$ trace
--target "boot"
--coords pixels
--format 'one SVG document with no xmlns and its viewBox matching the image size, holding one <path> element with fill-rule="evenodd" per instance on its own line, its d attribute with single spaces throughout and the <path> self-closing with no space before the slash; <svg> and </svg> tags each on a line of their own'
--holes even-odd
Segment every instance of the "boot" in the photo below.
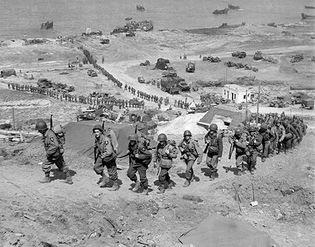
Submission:
<svg viewBox="0 0 315 247">
<path fill-rule="evenodd" d="M 64 182 L 68 184 L 73 184 L 72 178 L 69 171 L 67 171 L 66 174 L 66 178 Z"/>
<path fill-rule="evenodd" d="M 108 182 L 108 180 L 105 174 L 104 176 L 103 174 L 101 182 L 99 184 L 100 187 L 105 187 Z"/>
<path fill-rule="evenodd" d="M 158 190 L 157 194 L 161 194 L 165 193 L 166 188 L 164 187 L 166 186 L 163 186 L 159 187 L 159 192 Z"/>
<path fill-rule="evenodd" d="M 113 186 L 107 190 L 111 191 L 115 191 L 119 190 L 119 185 L 117 181 L 114 181 Z"/>
<path fill-rule="evenodd" d="M 38 182 L 43 183 L 47 183 L 51 182 L 50 177 L 49 178 L 50 173 L 48 172 L 49 173 L 45 173 L 45 177 L 41 180 Z"/>
<path fill-rule="evenodd" d="M 140 184 L 141 185 L 139 181 L 136 181 L 134 188 L 132 190 L 133 192 L 137 192 L 140 188 Z"/>
<path fill-rule="evenodd" d="M 188 187 L 190 185 L 190 181 L 188 180 L 186 180 L 183 186 L 184 187 Z"/>
<path fill-rule="evenodd" d="M 149 195 L 149 190 L 148 189 L 144 189 L 143 192 L 144 193 L 142 194 Z"/>
</svg>

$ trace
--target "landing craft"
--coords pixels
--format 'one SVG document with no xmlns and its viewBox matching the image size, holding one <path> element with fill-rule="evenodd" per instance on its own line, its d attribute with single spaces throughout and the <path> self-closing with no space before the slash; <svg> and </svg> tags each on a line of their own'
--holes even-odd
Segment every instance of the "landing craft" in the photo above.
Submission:
<svg viewBox="0 0 315 247">
<path fill-rule="evenodd" d="M 41 24 L 41 29 L 48 30 L 48 29 L 52 29 L 53 27 L 53 21 L 48 21 L 46 22 Z"/>
</svg>

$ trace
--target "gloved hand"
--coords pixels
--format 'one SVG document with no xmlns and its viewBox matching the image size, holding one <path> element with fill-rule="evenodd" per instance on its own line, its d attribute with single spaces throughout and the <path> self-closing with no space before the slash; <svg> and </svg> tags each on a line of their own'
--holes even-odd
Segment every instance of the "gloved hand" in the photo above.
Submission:
<svg viewBox="0 0 315 247">
<path fill-rule="evenodd" d="M 201 164 L 202 160 L 202 158 L 198 158 L 197 161 L 197 165 Z"/>
<path fill-rule="evenodd" d="M 138 158 L 139 156 L 139 154 L 137 152 L 135 155 L 135 158 Z"/>
</svg>

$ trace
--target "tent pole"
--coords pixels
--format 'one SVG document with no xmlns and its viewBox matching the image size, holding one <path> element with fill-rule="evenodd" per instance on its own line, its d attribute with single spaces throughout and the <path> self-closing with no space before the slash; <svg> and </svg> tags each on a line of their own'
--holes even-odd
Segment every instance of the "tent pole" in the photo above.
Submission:
<svg viewBox="0 0 315 247">
<path fill-rule="evenodd" d="M 258 121 L 259 109 L 260 93 L 261 89 L 261 81 L 259 81 L 258 93 L 257 108 L 256 124 L 257 125 L 258 125 Z"/>
<path fill-rule="evenodd" d="M 246 116 L 245 121 L 245 125 L 247 125 L 248 115 L 248 104 L 247 95 L 248 91 L 246 87 L 246 101 L 245 105 L 246 107 L 246 113 L 245 111 Z"/>
</svg>

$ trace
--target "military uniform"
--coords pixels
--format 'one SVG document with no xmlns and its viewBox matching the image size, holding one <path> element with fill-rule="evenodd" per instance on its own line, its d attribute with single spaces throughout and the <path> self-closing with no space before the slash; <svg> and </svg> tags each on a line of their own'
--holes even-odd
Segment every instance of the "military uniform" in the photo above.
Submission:
<svg viewBox="0 0 315 247">
<path fill-rule="evenodd" d="M 51 167 L 54 163 L 58 168 L 59 170 L 65 173 L 67 173 L 69 170 L 68 166 L 66 165 L 59 145 L 58 140 L 55 134 L 52 130 L 48 129 L 43 136 L 44 147 L 46 152 L 46 160 L 43 162 L 42 169 L 46 175 L 48 173 L 51 171 Z"/>
<path fill-rule="evenodd" d="M 109 181 L 109 179 L 113 181 L 115 185 L 116 182 L 117 184 L 118 177 L 116 161 L 116 153 L 113 146 L 111 138 L 109 136 L 102 134 L 100 134 L 99 138 L 95 138 L 95 143 L 94 145 L 96 158 L 94 166 L 94 170 L 97 174 L 102 176 L 101 187 L 105 186 Z M 105 168 L 106 166 L 109 177 L 106 176 L 104 172 L 104 166 Z"/>
<path fill-rule="evenodd" d="M 257 132 L 253 129 L 250 130 L 250 135 L 248 138 L 247 155 L 247 159 L 248 169 L 252 174 L 253 172 L 253 170 L 256 169 L 257 159 L 258 156 L 261 152 L 263 148 L 262 145 L 263 138 L 262 135 Z"/>
<path fill-rule="evenodd" d="M 164 189 L 168 188 L 171 184 L 171 180 L 169 175 L 169 171 L 172 166 L 173 159 L 177 158 L 178 152 L 176 145 L 174 141 L 170 141 L 172 142 L 169 142 L 164 146 L 159 143 L 154 154 L 153 160 L 154 164 L 158 164 L 160 168 L 159 176 L 158 178 L 162 188 Z"/>
<path fill-rule="evenodd" d="M 150 163 L 152 159 L 152 155 L 148 149 L 148 144 L 149 146 L 148 140 L 141 136 L 137 136 L 134 145 L 129 144 L 129 168 L 127 172 L 127 176 L 128 176 L 130 180 L 136 183 L 134 190 L 132 190 L 136 192 L 141 186 L 147 194 L 148 192 L 148 180 L 146 176 L 146 172 Z M 140 182 L 139 183 L 137 177 L 136 173 L 138 172 L 140 178 Z"/>
<path fill-rule="evenodd" d="M 240 175 L 239 171 L 243 172 L 244 170 L 243 164 L 247 162 L 246 148 L 247 148 L 246 136 L 242 133 L 239 135 L 234 135 L 234 139 L 233 140 L 235 148 L 235 152 L 236 166 L 237 170 L 238 168 L 238 173 L 236 174 Z"/>
<path fill-rule="evenodd" d="M 205 152 L 207 156 L 206 159 L 206 163 L 207 165 L 210 169 L 210 177 L 212 180 L 213 176 L 218 176 L 217 171 L 217 167 L 219 159 L 220 158 L 222 157 L 223 149 L 222 135 L 215 132 L 214 134 L 210 134 L 210 131 L 205 137 L 205 141 L 207 145 Z"/>
<path fill-rule="evenodd" d="M 202 151 L 199 146 L 198 142 L 196 140 L 188 139 L 190 140 L 183 139 L 178 146 L 179 149 L 182 155 L 182 159 L 183 159 L 186 165 L 186 170 L 185 175 L 186 181 L 184 185 L 185 187 L 189 185 L 192 180 L 194 175 L 193 166 L 194 162 L 198 159 L 197 164 L 200 164 L 202 160 Z"/>
</svg>

